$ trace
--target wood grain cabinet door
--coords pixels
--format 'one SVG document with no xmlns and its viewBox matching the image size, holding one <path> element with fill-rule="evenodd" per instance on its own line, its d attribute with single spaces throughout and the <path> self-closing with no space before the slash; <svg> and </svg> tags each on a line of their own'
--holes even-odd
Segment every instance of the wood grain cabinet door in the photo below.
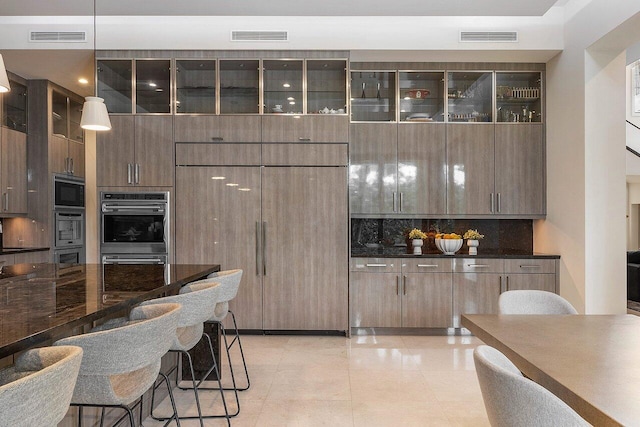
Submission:
<svg viewBox="0 0 640 427">
<path fill-rule="evenodd" d="M 180 142 L 203 143 L 233 143 L 237 142 L 242 143 L 261 142 L 261 117 L 248 115 L 244 116 L 235 116 L 231 115 L 219 116 L 197 115 L 193 116 L 185 115 L 176 115 L 175 120 L 175 141 Z"/>
<path fill-rule="evenodd" d="M 169 116 L 135 116 L 135 167 L 134 175 L 137 175 L 136 184 L 143 186 L 173 186 L 174 156 L 173 125 L 173 118 Z"/>
<path fill-rule="evenodd" d="M 349 183 L 350 206 L 352 214 L 377 214 L 394 213 L 398 209 L 397 180 L 397 125 L 393 123 L 367 123 L 365 124 L 352 124 L 350 129 L 351 135 L 349 151 L 350 156 Z"/>
<path fill-rule="evenodd" d="M 500 274 L 496 273 L 453 273 L 453 326 L 457 328 L 461 327 L 460 318 L 461 314 L 498 314 L 498 300 L 501 290 L 502 279 Z"/>
<path fill-rule="evenodd" d="M 84 143 L 76 142 L 78 141 L 69 140 L 68 145 L 68 156 L 70 159 L 70 171 L 74 176 L 81 177 L 85 177 L 85 147 Z"/>
<path fill-rule="evenodd" d="M 308 142 L 325 143 L 344 143 L 348 142 L 349 134 L 349 126 L 348 117 L 343 115 L 320 115 L 316 116 L 312 115 L 264 115 L 262 119 L 262 141 L 266 143 L 304 143 Z"/>
<path fill-rule="evenodd" d="M 496 213 L 500 214 L 545 215 L 545 175 L 543 129 L 542 124 L 501 124 L 496 126 L 495 137 L 495 147 Z"/>
<path fill-rule="evenodd" d="M 447 131 L 447 213 L 460 215 L 467 214 L 491 214 L 495 212 L 494 185 L 494 126 L 481 124 L 447 124 Z"/>
<path fill-rule="evenodd" d="M 539 290 L 551 292 L 556 292 L 556 274 L 511 274 L 505 277 L 506 281 L 505 285 L 507 290 Z"/>
<path fill-rule="evenodd" d="M 264 167 L 262 175 L 262 197 L 264 268 L 264 328 L 268 330 L 348 330 L 348 218 L 346 182 L 347 167 Z"/>
<path fill-rule="evenodd" d="M 96 136 L 96 176 L 98 186 L 123 186 L 134 185 L 131 176 L 131 171 L 129 165 L 134 163 L 134 115 L 112 116 L 110 118 L 112 125 L 112 129 L 107 132 L 98 132 Z"/>
<path fill-rule="evenodd" d="M 452 327 L 452 273 L 411 273 L 403 275 L 402 300 L 402 326 L 420 328 L 445 328 Z"/>
<path fill-rule="evenodd" d="M 425 214 L 446 214 L 446 128 L 444 124 L 398 124 L 398 175 L 397 179 L 399 196 L 398 209 L 400 213 Z"/>
<path fill-rule="evenodd" d="M 51 135 L 49 138 L 49 154 L 48 161 L 50 170 L 55 173 L 68 173 L 69 142 L 67 138 Z"/>
<path fill-rule="evenodd" d="M 351 283 L 350 292 L 351 320 L 351 327 L 402 327 L 401 302 L 401 275 L 392 273 L 352 272 L 350 279 Z"/>
<path fill-rule="evenodd" d="M 8 213 L 23 214 L 27 214 L 27 147 L 26 134 L 2 127 L 2 163 L 1 167 L 2 183 L 2 211 Z"/>
<path fill-rule="evenodd" d="M 239 268 L 243 270 L 242 281 L 236 298 L 230 302 L 230 307 L 236 315 L 239 329 L 263 329 L 262 320 L 262 270 L 260 262 L 260 196 L 260 167 L 177 167 L 176 172 L 176 263 L 199 264 L 218 263 L 225 269 Z M 231 183 L 238 186 L 227 186 Z"/>
</svg>

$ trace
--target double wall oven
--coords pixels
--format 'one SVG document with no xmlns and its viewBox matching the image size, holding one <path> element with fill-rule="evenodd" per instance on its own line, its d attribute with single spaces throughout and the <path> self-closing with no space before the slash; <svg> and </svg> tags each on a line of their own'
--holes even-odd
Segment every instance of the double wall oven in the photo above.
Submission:
<svg viewBox="0 0 640 427">
<path fill-rule="evenodd" d="M 65 263 L 69 264 L 84 263 L 86 258 L 85 239 L 85 184 L 82 178 L 65 175 L 53 174 L 53 198 L 54 216 L 53 257 L 55 263 Z"/>
<path fill-rule="evenodd" d="M 142 192 L 138 193 L 116 192 L 102 192 L 100 205 L 101 213 L 100 236 L 101 258 L 103 264 L 167 264 L 169 253 L 169 192 Z"/>
</svg>

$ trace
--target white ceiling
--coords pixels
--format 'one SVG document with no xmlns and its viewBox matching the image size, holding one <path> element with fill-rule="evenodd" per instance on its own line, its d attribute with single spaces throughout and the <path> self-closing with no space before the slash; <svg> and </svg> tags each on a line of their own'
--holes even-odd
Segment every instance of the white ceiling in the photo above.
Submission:
<svg viewBox="0 0 640 427">
<path fill-rule="evenodd" d="M 95 0 L 97 15 L 158 16 L 349 16 L 542 16 L 553 4 L 563 5 L 569 0 L 363 0 L 174 0 Z M 0 16 L 66 16 L 93 15 L 93 2 L 85 0 L 0 0 Z"/>
</svg>

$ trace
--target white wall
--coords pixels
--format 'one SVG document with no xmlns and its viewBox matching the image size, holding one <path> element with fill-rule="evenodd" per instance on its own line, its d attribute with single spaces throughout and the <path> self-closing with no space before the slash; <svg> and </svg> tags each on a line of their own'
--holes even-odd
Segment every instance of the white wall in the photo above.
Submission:
<svg viewBox="0 0 640 427">
<path fill-rule="evenodd" d="M 625 105 L 625 49 L 640 40 L 640 2 L 633 0 L 592 0 L 570 18 L 565 25 L 565 50 L 547 64 L 547 181 L 548 213 L 546 221 L 537 221 L 534 228 L 534 245 L 537 251 L 561 254 L 560 293 L 571 301 L 580 311 L 592 314 L 626 312 L 626 234 L 624 218 L 626 214 L 625 153 L 625 130 L 623 120 Z M 602 239 L 603 233 L 614 238 Z"/>
</svg>

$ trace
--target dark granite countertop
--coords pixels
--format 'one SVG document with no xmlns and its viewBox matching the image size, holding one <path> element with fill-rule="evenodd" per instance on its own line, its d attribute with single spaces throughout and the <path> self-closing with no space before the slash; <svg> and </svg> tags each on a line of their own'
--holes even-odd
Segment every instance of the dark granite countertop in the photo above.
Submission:
<svg viewBox="0 0 640 427">
<path fill-rule="evenodd" d="M 0 255 L 8 255 L 20 253 L 36 252 L 41 251 L 47 251 L 51 248 L 47 247 L 43 247 L 21 248 L 12 248 L 8 247 L 10 248 L 4 248 L 0 251 Z"/>
<path fill-rule="evenodd" d="M 125 312 L 132 306 L 144 300 L 168 294 L 174 294 L 185 284 L 203 277 L 220 269 L 220 265 L 189 265 L 183 264 L 153 265 L 47 264 L 17 264 L 2 268 L 0 275 L 0 359 L 25 349 L 47 344 L 72 332 L 75 328 L 114 314 Z"/>
<path fill-rule="evenodd" d="M 469 256 L 465 247 L 454 255 L 445 255 L 438 251 L 423 251 L 423 255 L 415 255 L 407 253 L 407 247 L 384 247 L 380 248 L 351 248 L 351 258 L 437 258 L 441 257 L 446 258 L 466 258 L 470 257 L 481 258 L 538 258 L 559 259 L 560 255 L 504 250 L 482 250 L 482 248 L 478 248 L 478 255 L 474 256 Z"/>
</svg>

